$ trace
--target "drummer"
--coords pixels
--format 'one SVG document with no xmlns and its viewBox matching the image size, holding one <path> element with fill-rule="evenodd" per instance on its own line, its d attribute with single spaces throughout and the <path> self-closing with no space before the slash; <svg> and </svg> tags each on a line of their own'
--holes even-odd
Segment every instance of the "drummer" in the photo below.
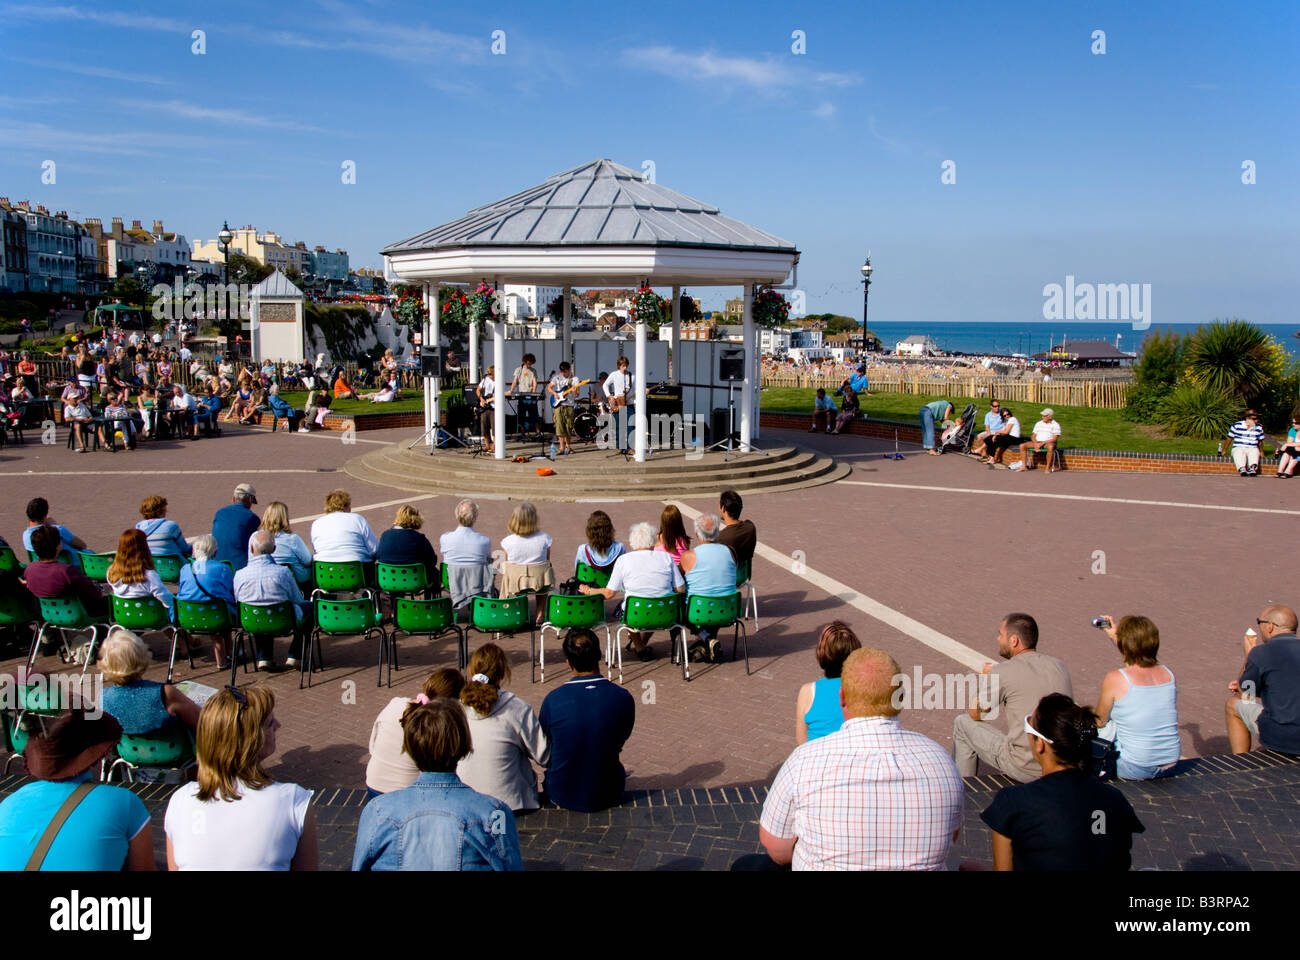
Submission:
<svg viewBox="0 0 1300 960">
<path fill-rule="evenodd" d="M 506 394 L 512 394 L 517 390 L 524 395 L 519 398 L 517 407 L 518 417 L 518 430 L 520 434 L 536 433 L 538 421 L 537 375 L 533 368 L 537 358 L 531 353 L 525 353 L 521 360 L 521 365 L 515 370 Z"/>
<path fill-rule="evenodd" d="M 598 413 L 606 409 L 604 402 L 605 398 L 604 391 L 604 385 L 607 379 L 608 373 L 601 371 L 597 376 L 596 380 L 589 386 L 587 402 L 593 406 Z"/>
</svg>

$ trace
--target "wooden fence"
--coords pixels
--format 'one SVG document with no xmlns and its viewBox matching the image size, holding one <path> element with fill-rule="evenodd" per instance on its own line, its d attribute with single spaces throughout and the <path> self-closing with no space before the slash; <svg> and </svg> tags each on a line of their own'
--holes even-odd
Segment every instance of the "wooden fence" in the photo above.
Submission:
<svg viewBox="0 0 1300 960">
<path fill-rule="evenodd" d="M 957 398 L 994 398 L 1011 402 L 1043 403 L 1052 405 L 1118 409 L 1124 407 L 1130 385 L 1126 382 L 1076 379 L 1055 379 L 1045 382 L 1035 375 L 1022 378 L 990 376 L 968 376 L 946 377 L 935 375 L 903 376 L 876 371 L 868 373 L 871 392 L 928 395 Z M 807 389 L 837 388 L 850 371 L 838 371 L 830 375 L 818 376 L 802 372 L 765 372 L 761 376 L 761 386 Z"/>
</svg>

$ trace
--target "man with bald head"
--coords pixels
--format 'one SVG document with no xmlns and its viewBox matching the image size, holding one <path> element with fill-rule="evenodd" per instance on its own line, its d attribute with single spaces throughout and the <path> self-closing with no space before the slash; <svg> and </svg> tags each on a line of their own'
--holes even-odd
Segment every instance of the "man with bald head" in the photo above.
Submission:
<svg viewBox="0 0 1300 960">
<path fill-rule="evenodd" d="M 842 665 L 841 702 L 845 719 L 840 731 L 799 745 L 779 771 L 765 802 L 760 824 L 760 839 L 770 859 L 767 868 L 790 865 L 796 870 L 945 870 L 949 848 L 961 828 L 963 784 L 952 759 L 941 745 L 900 725 L 895 693 L 902 677 L 891 655 L 875 647 L 854 650 Z"/>
<path fill-rule="evenodd" d="M 1231 695 L 1227 701 L 1225 715 L 1228 736 L 1233 753 L 1249 753 L 1254 735 L 1263 747 L 1286 754 L 1300 755 L 1300 641 L 1297 637 L 1297 616 L 1293 609 L 1280 605 L 1270 605 L 1257 617 L 1255 630 L 1246 634 L 1243 644 L 1246 655 L 1245 667 L 1239 680 L 1229 684 Z"/>
</svg>

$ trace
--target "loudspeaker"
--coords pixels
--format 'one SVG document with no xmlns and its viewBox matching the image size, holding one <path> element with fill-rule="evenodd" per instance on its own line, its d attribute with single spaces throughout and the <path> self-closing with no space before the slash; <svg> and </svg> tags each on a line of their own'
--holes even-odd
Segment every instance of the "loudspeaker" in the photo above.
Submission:
<svg viewBox="0 0 1300 960">
<path fill-rule="evenodd" d="M 420 357 L 422 378 L 441 378 L 444 374 L 444 360 L 441 350 L 437 347 L 424 347 Z"/>
<path fill-rule="evenodd" d="M 721 349 L 719 359 L 719 380 L 725 382 L 735 382 L 744 380 L 744 349 L 729 348 L 731 349 Z"/>
</svg>

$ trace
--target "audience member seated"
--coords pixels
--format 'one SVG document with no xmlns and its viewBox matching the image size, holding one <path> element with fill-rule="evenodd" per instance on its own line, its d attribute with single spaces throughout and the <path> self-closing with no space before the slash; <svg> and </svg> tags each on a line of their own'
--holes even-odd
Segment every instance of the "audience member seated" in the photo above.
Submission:
<svg viewBox="0 0 1300 960">
<path fill-rule="evenodd" d="M 835 402 L 827 396 L 824 388 L 817 388 L 813 412 L 813 423 L 808 432 L 814 433 L 821 429 L 827 434 L 831 433 L 831 421 L 835 418 L 836 412 Z"/>
<path fill-rule="evenodd" d="M 86 400 L 82 400 L 74 404 L 65 406 L 63 412 L 63 420 L 73 434 L 74 440 L 74 453 L 88 452 L 90 441 L 93 435 L 92 427 L 94 418 Z"/>
<path fill-rule="evenodd" d="M 381 383 L 380 389 L 373 393 L 361 395 L 359 399 L 367 400 L 372 403 L 378 403 L 391 402 L 398 398 L 399 391 L 399 387 L 396 379 L 383 379 Z"/>
<path fill-rule="evenodd" d="M 656 544 L 654 550 L 662 552 L 666 552 L 671 556 L 674 563 L 680 566 L 683 554 L 690 549 L 691 541 L 685 530 L 683 517 L 676 506 L 669 504 L 662 511 Z"/>
<path fill-rule="evenodd" d="M 141 414 L 142 424 L 142 433 L 151 439 L 156 439 L 159 432 L 159 422 L 156 391 L 152 387 L 143 386 L 137 400 L 137 408 Z"/>
<path fill-rule="evenodd" d="M 310 392 L 305 406 L 303 419 L 298 431 L 300 433 L 309 433 L 313 424 L 317 427 L 323 429 L 325 428 L 325 418 L 331 413 L 329 395 L 327 391 L 321 390 L 314 390 Z"/>
<path fill-rule="evenodd" d="M 406 503 L 398 509 L 393 526 L 380 535 L 376 552 L 376 562 L 388 565 L 406 565 L 419 564 L 424 566 L 429 583 L 435 585 L 439 583 L 439 575 L 437 555 L 427 537 L 419 531 L 423 525 L 422 515 L 417 508 Z"/>
<path fill-rule="evenodd" d="M 682 555 L 680 566 L 684 576 L 687 596 L 726 597 L 736 593 L 737 572 L 734 557 L 730 548 L 716 541 L 723 523 L 716 514 L 702 514 L 693 521 L 698 544 Z M 706 657 L 711 662 L 717 662 L 719 641 L 705 628 L 698 631 L 698 640 L 707 646 Z"/>
<path fill-rule="evenodd" d="M 169 406 L 169 417 L 173 437 L 197 440 L 198 400 L 180 384 L 174 384 L 171 389 L 172 396 Z"/>
<path fill-rule="evenodd" d="M 459 778 L 456 771 L 474 747 L 464 710 L 448 699 L 437 698 L 415 706 L 403 720 L 403 751 L 421 772 L 412 785 L 374 798 L 361 811 L 352 867 L 354 871 L 395 870 L 519 871 L 523 870 L 516 825 L 508 804 L 474 790 Z"/>
<path fill-rule="evenodd" d="M 1020 720 L 1041 775 L 1033 781 L 1002 788 L 980 817 L 993 832 L 992 849 L 995 870 L 1116 872 L 1130 869 L 1132 836 L 1145 830 L 1123 793 L 1098 779 L 1092 771 L 1092 744 L 1097 718 L 1091 709 L 1076 705 L 1069 696 L 1055 692 L 1041 699 L 1034 711 Z"/>
<path fill-rule="evenodd" d="M 122 728 L 111 716 L 88 717 L 78 708 L 49 721 L 29 741 L 23 755 L 28 774 L 33 778 L 0 802 L 0 871 L 146 871 L 155 870 L 152 829 L 148 810 L 136 794 L 123 787 L 97 783 L 100 764 L 121 739 Z M 91 788 L 51 837 L 52 842 L 42 861 L 33 862 L 33 856 L 57 814 L 82 785 Z"/>
<path fill-rule="evenodd" d="M 229 410 L 225 418 L 228 422 L 237 420 L 241 423 L 248 423 L 256 410 L 256 399 L 251 381 L 248 377 L 241 376 L 233 393 L 230 398 Z"/>
<path fill-rule="evenodd" d="M 87 577 L 80 568 L 58 561 L 58 555 L 63 549 L 63 542 L 56 528 L 42 525 L 33 529 L 30 541 L 37 560 L 27 565 L 22 574 L 28 590 L 34 597 L 52 599 L 76 596 L 88 614 L 94 617 L 106 616 L 112 611 L 109 599 L 103 595 L 98 585 Z"/>
<path fill-rule="evenodd" d="M 1300 414 L 1292 417 L 1291 425 L 1288 431 L 1285 442 L 1278 447 L 1278 459 L 1277 478 L 1287 478 L 1295 475 L 1297 467 L 1300 462 Z"/>
<path fill-rule="evenodd" d="M 351 498 L 347 490 L 335 489 L 328 493 L 325 500 L 325 514 L 313 522 L 310 534 L 315 561 L 342 562 L 358 561 L 364 563 L 374 562 L 378 541 L 368 521 L 360 515 L 351 513 Z"/>
<path fill-rule="evenodd" d="M 225 601 L 229 610 L 232 626 L 239 626 L 239 615 L 233 589 L 233 574 L 228 566 L 214 559 L 217 549 L 216 539 L 209 534 L 203 534 L 196 538 L 193 545 L 193 562 L 182 566 L 179 577 L 177 599 L 188 602 Z M 231 630 L 217 636 L 213 644 L 213 657 L 220 670 L 228 666 L 227 657 L 231 649 Z"/>
<path fill-rule="evenodd" d="M 1008 406 L 1001 409 L 1002 425 L 999 430 L 986 438 L 985 445 L 988 455 L 981 461 L 990 465 L 1001 463 L 1005 450 L 1011 447 L 1022 445 L 1025 441 L 1020 435 L 1021 426 L 1019 421 Z"/>
<path fill-rule="evenodd" d="M 251 535 L 259 528 L 260 520 L 250 507 L 257 503 L 256 491 L 251 484 L 241 483 L 234 490 L 231 504 L 219 509 L 214 516 L 211 532 L 218 545 L 216 559 L 221 562 L 230 562 L 236 571 L 246 564 L 248 557 L 248 546 Z"/>
<path fill-rule="evenodd" d="M 984 430 L 979 433 L 972 444 L 970 453 L 983 457 L 987 455 L 986 444 L 988 437 L 1000 431 L 1003 425 L 1000 408 L 1000 401 L 991 399 L 989 412 L 984 417 Z"/>
<path fill-rule="evenodd" d="M 135 433 L 136 429 L 130 410 L 122 396 L 116 393 L 110 393 L 107 397 L 102 419 L 101 436 L 105 447 L 113 447 L 116 442 L 116 433 L 121 432 L 123 445 L 129 449 L 135 449 L 136 443 Z"/>
<path fill-rule="evenodd" d="M 540 531 L 537 512 L 532 502 L 520 502 L 513 510 L 508 523 L 510 534 L 502 539 L 501 544 L 505 557 L 502 569 L 501 597 L 517 596 L 527 591 L 536 595 L 536 614 L 539 621 L 544 619 L 547 595 L 555 582 L 549 556 L 552 539 L 549 534 Z"/>
<path fill-rule="evenodd" d="M 756 526 L 749 520 L 742 520 L 743 501 L 740 495 L 732 490 L 726 490 L 720 495 L 719 512 L 724 524 L 718 538 L 718 542 L 730 547 L 739 567 L 750 565 L 757 545 Z"/>
<path fill-rule="evenodd" d="M 1234 423 L 1229 432 L 1230 454 L 1242 477 L 1258 476 L 1263 442 L 1265 435 L 1258 412 L 1250 408 L 1243 420 Z"/>
<path fill-rule="evenodd" d="M 313 580 L 312 554 L 300 536 L 292 532 L 287 505 L 279 501 L 272 501 L 266 508 L 259 528 L 272 534 L 275 539 L 275 549 L 272 556 L 275 562 L 289 569 L 300 587 L 309 587 Z"/>
<path fill-rule="evenodd" d="M 1020 447 L 1023 468 L 1027 470 L 1033 468 L 1033 455 L 1029 448 L 1044 448 L 1046 453 L 1046 469 L 1049 474 L 1054 471 L 1054 455 L 1061 432 L 1061 426 L 1054 418 L 1054 411 L 1048 408 L 1041 411 L 1041 419 L 1034 427 L 1031 433 L 1031 439 L 1022 443 Z"/>
<path fill-rule="evenodd" d="M 623 554 L 626 548 L 622 542 L 615 540 L 615 532 L 611 519 L 604 511 L 596 510 L 590 514 L 586 526 L 586 542 L 578 547 L 575 558 L 575 571 L 579 562 L 608 574 L 617 558 Z"/>
<path fill-rule="evenodd" d="M 1127 780 L 1154 779 L 1169 775 L 1174 771 L 1181 754 L 1175 681 L 1172 671 L 1158 662 L 1159 634 L 1156 625 L 1144 616 L 1127 616 L 1117 621 L 1107 616 L 1105 631 L 1117 647 L 1125 663 L 1123 668 L 1109 672 L 1103 680 L 1096 713 L 1100 737 L 1115 742 L 1119 752 L 1117 767 L 1118 776 Z"/>
<path fill-rule="evenodd" d="M 121 627 L 114 627 L 104 642 L 100 656 L 100 667 L 105 682 L 101 703 L 103 710 L 117 720 L 126 735 L 140 735 L 162 730 L 178 722 L 193 732 L 197 725 L 200 707 L 174 685 L 145 680 L 144 674 L 152 664 L 152 654 L 137 635 Z"/>
<path fill-rule="evenodd" d="M 282 418 L 286 420 L 287 429 L 293 431 L 298 429 L 298 424 L 302 417 L 301 413 L 287 402 L 280 398 L 278 384 L 273 384 L 269 389 L 266 399 L 267 404 L 274 418 Z"/>
<path fill-rule="evenodd" d="M 685 582 L 678 566 L 667 552 L 654 550 L 658 535 L 655 526 L 646 522 L 632 525 L 627 541 L 630 549 L 616 560 L 607 586 L 602 588 L 580 583 L 578 590 L 584 594 L 599 593 L 609 600 L 619 593 L 642 598 L 657 598 L 685 592 Z M 648 661 L 655 659 L 655 654 L 648 642 L 651 634 L 643 632 L 631 632 L 631 646 L 641 660 Z"/>
<path fill-rule="evenodd" d="M 500 800 L 516 812 L 536 810 L 539 804 L 536 776 L 530 761 L 546 768 L 550 759 L 549 742 L 531 706 L 519 697 L 499 689 L 510 680 L 509 662 L 502 648 L 493 643 L 487 643 L 473 652 L 466 667 L 466 682 L 459 694 L 472 738 L 472 752 L 460 761 L 457 770 L 458 777 L 472 789 Z"/>
<path fill-rule="evenodd" d="M 495 596 L 494 573 L 491 564 L 491 542 L 489 537 L 473 529 L 478 516 L 478 506 L 473 500 L 463 499 L 456 505 L 455 514 L 458 527 L 440 535 L 440 551 L 447 570 L 449 590 L 454 606 L 459 608 L 475 596 Z"/>
<path fill-rule="evenodd" d="M 1033 755 L 1022 722 L 1044 696 L 1057 692 L 1073 697 L 1068 669 L 1064 661 L 1038 652 L 1038 627 L 1033 617 L 1023 613 L 1012 613 L 1002 620 L 997 638 L 998 654 L 1006 662 L 996 666 L 986 662 L 982 673 L 996 675 L 997 684 L 990 684 L 989 693 L 998 699 L 987 707 L 979 703 L 971 705 L 967 715 L 959 715 L 954 722 L 954 757 L 961 776 L 977 776 L 979 760 L 1019 782 L 1029 782 L 1041 774 L 1040 766 Z M 992 721 L 1000 715 L 1005 720 L 1006 732 L 998 729 Z"/>
<path fill-rule="evenodd" d="M 458 669 L 441 667 L 426 678 L 421 693 L 414 698 L 394 697 L 379 714 L 373 724 L 369 743 L 370 757 L 366 769 L 367 794 L 370 798 L 406 788 L 417 780 L 419 771 L 411 757 L 403 751 L 403 725 L 408 715 L 417 707 L 438 698 L 458 700 L 460 691 L 464 684 L 464 677 Z"/>
<path fill-rule="evenodd" d="M 274 562 L 275 539 L 268 531 L 257 530 L 250 539 L 250 558 L 247 564 L 234 575 L 233 590 L 237 602 L 259 606 L 269 606 L 290 601 L 294 606 L 297 626 L 286 661 L 286 667 L 295 668 L 311 626 L 311 610 L 290 570 Z M 281 672 L 284 668 L 274 663 L 273 649 L 274 637 L 254 637 L 258 644 L 257 669 L 272 673 Z"/>
<path fill-rule="evenodd" d="M 264 770 L 263 762 L 275 752 L 278 721 L 274 715 L 274 692 L 260 685 L 247 688 L 225 687 L 206 701 L 199 717 L 196 739 L 197 782 L 180 785 L 170 799 L 164 820 L 168 867 L 172 870 L 316 870 L 318 857 L 315 814 L 310 805 L 313 792 L 293 783 L 276 783 Z"/>
<path fill-rule="evenodd" d="M 824 674 L 823 678 L 804 684 L 799 691 L 796 704 L 795 742 L 797 746 L 838 731 L 843 723 L 844 715 L 840 699 L 841 677 L 844 661 L 855 650 L 859 649 L 861 645 L 853 630 L 842 621 L 836 620 L 826 625 L 820 633 L 815 653 L 817 661 Z"/>
<path fill-rule="evenodd" d="M 1243 642 L 1246 659 L 1240 679 L 1229 684 L 1231 695 L 1226 704 L 1227 733 L 1233 753 L 1249 753 L 1253 736 L 1262 747 L 1289 755 L 1300 755 L 1300 641 L 1296 637 L 1297 615 L 1291 608 L 1272 604 L 1257 617 L 1258 634 L 1247 633 Z"/>
<path fill-rule="evenodd" d="M 333 385 L 333 393 L 335 401 L 346 399 L 357 399 L 357 394 L 349 382 L 345 371 L 341 367 L 337 373 Z"/>
<path fill-rule="evenodd" d="M 187 557 L 191 555 L 193 549 L 184 536 L 178 524 L 166 518 L 168 502 L 163 496 L 151 495 L 143 500 L 140 507 L 141 520 L 135 526 L 146 535 L 150 553 L 155 556 L 164 555 Z"/>
<path fill-rule="evenodd" d="M 901 726 L 893 697 L 899 666 L 887 652 L 872 647 L 852 650 L 842 667 L 841 696 L 845 721 L 839 731 L 797 746 L 779 771 L 764 804 L 760 822 L 760 840 L 768 854 L 741 859 L 733 869 L 774 869 L 789 865 L 796 870 L 943 870 L 962 822 L 963 782 L 944 747 Z"/>
<path fill-rule="evenodd" d="M 835 392 L 841 396 L 841 407 L 835 421 L 835 428 L 830 432 L 835 435 L 842 433 L 844 429 L 856 416 L 859 410 L 859 403 L 856 391 L 846 383 Z"/>
<path fill-rule="evenodd" d="M 142 531 L 133 528 L 122 533 L 119 539 L 114 559 L 107 571 L 106 579 L 115 596 L 123 598 L 142 598 L 152 596 L 163 604 L 170 618 L 174 616 L 174 597 L 164 584 L 155 568 L 146 537 Z"/>
<path fill-rule="evenodd" d="M 199 422 L 203 432 L 207 436 L 214 436 L 220 432 L 219 421 L 219 416 L 223 406 L 223 401 L 216 391 L 215 382 L 212 378 L 208 378 L 203 384 L 203 394 L 198 406 Z"/>
<path fill-rule="evenodd" d="M 635 699 L 625 688 L 606 679 L 599 671 L 601 656 L 600 641 L 590 629 L 570 629 L 563 643 L 564 655 L 573 678 L 547 695 L 542 705 L 538 721 L 550 746 L 550 760 L 544 782 L 546 798 L 555 805 L 580 812 L 595 812 L 621 803 L 627 774 L 620 760 L 621 750 L 632 734 L 635 720 Z"/>
</svg>

